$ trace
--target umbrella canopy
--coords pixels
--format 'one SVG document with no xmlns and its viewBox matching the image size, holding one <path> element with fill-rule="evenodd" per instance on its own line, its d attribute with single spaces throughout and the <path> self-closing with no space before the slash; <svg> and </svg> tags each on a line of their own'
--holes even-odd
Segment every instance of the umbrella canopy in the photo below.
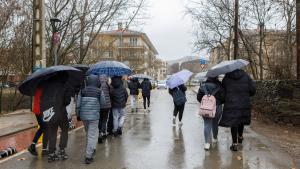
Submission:
<svg viewBox="0 0 300 169">
<path fill-rule="evenodd" d="M 66 82 L 67 83 L 71 86 L 76 86 L 81 84 L 83 80 L 84 77 L 83 72 L 75 68 L 68 66 L 53 66 L 51 67 L 45 68 L 35 72 L 28 76 L 26 80 L 21 83 L 19 87 L 19 90 L 22 94 L 30 96 L 34 96 L 35 91 L 36 87 L 41 83 L 39 82 L 45 81 L 51 77 L 56 75 L 57 73 L 61 72 L 65 72 L 68 74 L 68 78 Z"/>
<path fill-rule="evenodd" d="M 170 88 L 172 89 L 187 82 L 193 74 L 193 73 L 189 71 L 184 69 L 184 70 L 181 71 L 174 74 L 168 79 L 166 83 L 169 87 Z"/>
<path fill-rule="evenodd" d="M 85 74 L 90 67 L 88 65 L 80 64 L 76 64 L 72 65 L 69 65 L 75 68 L 80 70 Z"/>
<path fill-rule="evenodd" d="M 87 74 L 91 74 L 100 75 L 104 74 L 111 77 L 116 76 L 130 75 L 132 72 L 130 68 L 123 63 L 115 61 L 101 61 L 91 66 L 89 70 L 88 69 Z"/>
<path fill-rule="evenodd" d="M 152 77 L 149 76 L 144 74 L 136 74 L 132 76 L 134 78 L 143 79 L 147 78 L 145 79 L 150 79 L 151 81 Z"/>
<path fill-rule="evenodd" d="M 247 61 L 242 59 L 238 59 L 236 60 L 224 61 L 216 65 L 209 70 L 208 71 L 206 76 L 209 77 L 215 77 L 222 74 L 227 74 L 225 73 L 231 72 L 235 70 L 240 69 L 248 65 L 250 63 Z"/>
</svg>

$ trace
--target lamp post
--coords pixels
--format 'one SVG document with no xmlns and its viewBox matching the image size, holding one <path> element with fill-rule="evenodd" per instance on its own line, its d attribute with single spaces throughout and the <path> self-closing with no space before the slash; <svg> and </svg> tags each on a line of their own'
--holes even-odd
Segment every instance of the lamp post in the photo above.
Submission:
<svg viewBox="0 0 300 169">
<path fill-rule="evenodd" d="M 53 55 L 55 60 L 54 65 L 57 65 L 58 61 L 57 54 L 58 56 L 58 47 L 60 40 L 60 36 L 58 31 L 59 25 L 60 27 L 61 20 L 60 20 L 57 18 L 51 18 L 50 21 L 52 28 L 52 43 L 53 47 L 52 49 Z"/>
</svg>

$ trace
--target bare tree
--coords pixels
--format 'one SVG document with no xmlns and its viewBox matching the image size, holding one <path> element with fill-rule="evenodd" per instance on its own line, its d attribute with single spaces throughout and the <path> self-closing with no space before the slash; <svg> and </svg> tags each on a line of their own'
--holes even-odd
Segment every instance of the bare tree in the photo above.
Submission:
<svg viewBox="0 0 300 169">
<path fill-rule="evenodd" d="M 231 43 L 226 43 L 227 41 L 231 42 L 233 37 L 232 33 L 234 16 L 233 5 L 229 0 L 216 0 L 196 1 L 190 0 L 187 6 L 187 14 L 191 16 L 195 22 L 195 27 L 196 29 L 195 34 L 196 40 L 194 45 L 197 50 L 201 50 L 207 48 L 213 48 L 219 46 L 223 48 L 229 60 L 231 57 L 231 53 L 230 51 L 231 47 Z"/>
<path fill-rule="evenodd" d="M 126 19 L 129 21 L 133 20 L 140 12 L 143 8 L 144 0 L 102 0 L 98 1 L 88 0 L 80 1 L 82 0 L 56 0 L 47 2 L 47 18 L 56 17 L 61 19 L 62 23 L 59 29 L 61 34 L 61 43 L 59 47 L 59 63 L 62 64 L 68 63 L 70 60 L 74 60 L 78 63 L 86 62 L 86 57 L 88 53 L 90 46 L 95 39 L 98 33 L 102 31 L 110 28 L 116 20 L 121 19 Z M 48 42 L 51 42 L 51 30 L 48 24 L 47 32 L 48 36 Z M 52 65 L 53 59 L 49 54 L 48 57 L 48 64 Z M 51 50 L 51 44 L 47 46 L 49 46 Z"/>
</svg>

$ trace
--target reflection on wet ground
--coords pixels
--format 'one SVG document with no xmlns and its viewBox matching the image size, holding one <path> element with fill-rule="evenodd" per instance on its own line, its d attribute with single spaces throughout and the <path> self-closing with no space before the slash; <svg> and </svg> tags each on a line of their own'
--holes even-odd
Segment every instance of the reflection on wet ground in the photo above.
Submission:
<svg viewBox="0 0 300 169">
<path fill-rule="evenodd" d="M 188 103 L 185 110 L 183 120 L 183 127 L 181 128 L 172 125 L 172 114 L 173 104 L 166 90 L 160 90 L 153 93 L 152 99 L 151 112 L 147 114 L 140 113 L 127 115 L 125 131 L 121 138 L 114 138 L 110 137 L 102 144 L 98 146 L 95 162 L 87 167 L 83 162 L 84 158 L 85 134 L 82 129 L 71 133 L 67 151 L 70 157 L 68 160 L 48 164 L 46 159 L 37 159 L 26 153 L 12 159 L 1 164 L 1 169 L 20 168 L 43 168 L 47 169 L 64 168 L 108 168 L 117 169 L 121 168 L 134 169 L 189 169 L 193 168 L 206 169 L 217 169 L 221 168 L 236 169 L 242 168 L 249 169 L 284 169 L 293 167 L 293 162 L 290 156 L 278 149 L 278 147 L 269 142 L 268 139 L 258 135 L 247 127 L 245 134 L 245 140 L 241 151 L 237 152 L 231 152 L 229 148 L 231 141 L 229 130 L 224 128 L 220 128 L 218 142 L 211 151 L 205 151 L 203 148 L 204 139 L 203 134 L 203 119 L 196 116 L 198 108 L 194 93 L 188 91 Z M 21 158 L 25 158 L 23 161 L 17 161 Z"/>
</svg>

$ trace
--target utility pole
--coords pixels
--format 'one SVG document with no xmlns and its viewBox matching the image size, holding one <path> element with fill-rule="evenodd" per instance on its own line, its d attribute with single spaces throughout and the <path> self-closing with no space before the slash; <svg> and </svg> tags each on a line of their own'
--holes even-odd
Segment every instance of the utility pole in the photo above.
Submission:
<svg viewBox="0 0 300 169">
<path fill-rule="evenodd" d="M 300 36 L 299 38 L 300 34 L 300 1 L 298 0 L 296 0 L 296 31 L 297 41 L 296 39 L 297 43 L 297 79 L 300 80 Z"/>
<path fill-rule="evenodd" d="M 42 68 L 46 67 L 46 60 L 45 41 L 45 15 L 44 0 L 33 0 L 33 36 L 32 41 L 33 39 L 32 46 L 33 44 L 32 51 L 32 63 L 33 63 L 32 67 L 40 67 L 38 68 L 44 67 Z M 39 62 L 34 62 L 37 61 Z"/>
<path fill-rule="evenodd" d="M 234 16 L 235 14 L 234 21 L 234 57 L 233 55 L 234 59 L 237 59 L 238 53 L 238 47 L 239 49 L 238 42 L 238 33 L 239 17 L 239 0 L 235 0 L 235 4 L 233 5 L 235 5 L 234 12 L 235 13 Z"/>
</svg>

